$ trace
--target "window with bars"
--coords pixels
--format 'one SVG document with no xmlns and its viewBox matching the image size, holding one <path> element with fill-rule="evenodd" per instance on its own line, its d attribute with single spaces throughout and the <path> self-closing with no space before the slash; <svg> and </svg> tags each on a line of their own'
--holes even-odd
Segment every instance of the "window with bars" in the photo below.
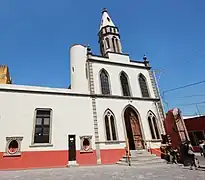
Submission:
<svg viewBox="0 0 205 180">
<path fill-rule="evenodd" d="M 109 110 L 107 110 L 104 117 L 105 123 L 106 139 L 108 141 L 116 141 L 117 139 L 117 135 L 115 122 L 115 118 L 113 113 Z"/>
<path fill-rule="evenodd" d="M 148 115 L 148 122 L 150 129 L 152 139 L 160 139 L 160 135 L 158 127 L 157 122 L 156 116 L 151 112 L 149 112 Z"/>
<path fill-rule="evenodd" d="M 142 97 L 150 97 L 149 94 L 147 85 L 146 81 L 146 77 L 145 79 L 144 75 L 140 74 L 139 77 L 139 83 L 142 95 Z"/>
<path fill-rule="evenodd" d="M 43 110 L 45 109 L 37 109 L 36 111 L 35 126 L 34 139 L 34 143 L 50 143 L 50 128 L 51 110 L 47 109 Z"/>
<path fill-rule="evenodd" d="M 106 95 L 110 95 L 111 94 L 110 91 L 109 80 L 109 76 L 106 70 L 102 69 L 100 73 L 100 78 L 101 86 L 101 90 L 102 94 Z"/>
<path fill-rule="evenodd" d="M 122 72 L 120 76 L 121 85 L 123 94 L 123 96 L 131 96 L 130 89 L 129 87 L 127 75 L 123 72 Z"/>
</svg>

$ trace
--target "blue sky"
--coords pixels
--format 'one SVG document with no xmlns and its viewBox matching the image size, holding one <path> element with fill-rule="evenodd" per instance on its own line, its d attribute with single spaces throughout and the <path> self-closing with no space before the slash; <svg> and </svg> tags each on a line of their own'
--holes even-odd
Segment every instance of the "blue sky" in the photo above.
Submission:
<svg viewBox="0 0 205 180">
<path fill-rule="evenodd" d="M 107 8 L 111 17 L 114 22 L 120 29 L 123 52 L 129 53 L 132 59 L 140 60 L 146 52 L 153 69 L 161 71 L 159 82 L 161 92 L 179 86 L 204 80 L 205 50 L 205 25 L 204 21 L 205 13 L 204 9 L 205 5 L 205 0 L 146 0 L 142 1 L 138 0 L 129 0 L 125 1 L 109 0 L 100 1 L 92 0 L 87 1 L 73 0 L 61 0 L 57 1 L 43 0 L 28 1 L 26 0 L 16 1 L 0 0 L 0 64 L 5 64 L 9 66 L 12 77 L 15 84 L 57 87 L 68 87 L 69 83 L 69 59 L 68 48 L 74 43 L 89 44 L 95 54 L 99 54 L 99 48 L 97 35 L 101 17 L 101 11 L 103 7 Z M 166 93 L 164 98 L 168 103 L 168 108 L 177 107 L 181 108 L 184 114 L 193 114 L 197 112 L 195 105 L 185 105 L 192 103 L 205 101 L 205 83 L 200 85 L 172 92 Z M 205 113 L 205 104 L 203 103 L 198 105 L 200 113 Z"/>
</svg>

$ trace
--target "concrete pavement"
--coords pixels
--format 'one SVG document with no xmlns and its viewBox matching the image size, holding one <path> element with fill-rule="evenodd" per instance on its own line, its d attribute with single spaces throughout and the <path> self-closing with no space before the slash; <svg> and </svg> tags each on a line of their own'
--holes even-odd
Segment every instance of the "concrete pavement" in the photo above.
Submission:
<svg viewBox="0 0 205 180">
<path fill-rule="evenodd" d="M 180 165 L 169 165 L 166 164 L 162 165 L 157 165 L 137 167 L 132 167 L 116 165 L 99 166 L 87 167 L 64 168 L 48 169 L 25 170 L 17 171 L 0 171 L 0 180 L 79 180 L 83 179 L 94 180 L 108 180 L 112 179 L 119 180 L 173 180 L 205 180 L 205 168 L 197 170 L 191 170 L 190 171 L 188 167 L 184 167 Z"/>
</svg>

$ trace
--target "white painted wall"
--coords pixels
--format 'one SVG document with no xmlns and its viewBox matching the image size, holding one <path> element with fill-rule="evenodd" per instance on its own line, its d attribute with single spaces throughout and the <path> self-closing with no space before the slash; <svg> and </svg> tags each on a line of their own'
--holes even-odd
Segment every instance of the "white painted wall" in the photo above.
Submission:
<svg viewBox="0 0 205 180">
<path fill-rule="evenodd" d="M 76 147 L 79 151 L 80 147 L 80 141 L 79 136 L 88 135 L 92 135 L 93 148 L 95 149 L 94 142 L 94 132 L 92 112 L 92 106 L 91 101 L 89 97 L 78 97 L 63 95 L 33 94 L 25 93 L 3 92 L 0 91 L 0 152 L 4 152 L 6 145 L 6 137 L 11 136 L 23 136 L 23 139 L 21 149 L 22 151 L 55 150 L 68 150 L 68 134 L 76 134 Z M 50 108 L 53 110 L 52 125 L 52 141 L 53 147 L 28 147 L 31 145 L 32 139 L 33 123 L 35 118 L 34 116 L 34 112 L 36 108 Z"/>
<path fill-rule="evenodd" d="M 131 62 L 129 55 L 123 54 L 108 53 L 108 57 L 97 56 L 93 55 L 89 55 L 87 56 L 91 59 L 97 60 L 103 62 L 114 62 L 119 64 L 123 64 L 122 63 L 126 65 L 140 66 L 145 67 L 144 63 L 140 63 L 135 61 L 134 63 L 133 59 Z"/>
<path fill-rule="evenodd" d="M 68 96 L 72 92 L 89 94 L 88 81 L 86 74 L 86 68 L 87 48 L 81 45 L 73 45 L 70 50 L 71 76 L 71 90 L 67 89 L 48 88 L 16 85 L 0 85 L 0 89 L 10 89 L 36 91 L 44 92 L 44 94 L 5 92 L 0 91 L 0 152 L 4 152 L 6 144 L 6 137 L 11 136 L 23 136 L 22 147 L 21 151 L 60 150 L 68 150 L 68 134 L 76 134 L 76 148 L 80 150 L 80 141 L 79 136 L 88 135 L 92 135 L 92 145 L 94 150 L 95 148 L 94 130 L 93 123 L 92 106 L 90 97 L 86 97 Z M 100 141 L 105 141 L 105 132 L 103 115 L 107 108 L 111 109 L 115 116 L 117 125 L 118 138 L 121 142 L 125 140 L 125 133 L 123 117 L 123 109 L 129 104 L 133 105 L 138 111 L 140 117 L 146 141 L 151 139 L 151 135 L 147 119 L 147 112 L 150 110 L 158 117 L 154 103 L 150 101 L 144 101 L 134 100 L 131 102 L 121 99 L 96 99 L 97 112 L 99 132 Z M 119 73 L 123 70 L 129 77 L 129 82 L 132 96 L 137 97 L 141 97 L 141 93 L 138 80 L 138 76 L 141 72 L 146 77 L 151 98 L 154 98 L 154 94 L 148 72 L 147 70 L 134 67 L 120 66 L 114 63 L 113 65 L 94 62 L 93 65 L 93 74 L 96 94 L 101 94 L 99 71 L 103 68 L 109 73 L 112 95 L 122 95 Z M 53 110 L 52 125 L 52 141 L 53 147 L 30 147 L 32 140 L 32 135 L 34 119 L 34 112 L 36 108 L 50 108 Z M 130 56 L 110 54 L 109 58 L 91 57 L 101 61 L 110 61 L 136 65 L 136 63 L 128 62 Z M 101 149 L 124 148 L 125 143 L 108 145 L 104 143 L 100 144 Z M 46 92 L 60 93 L 60 95 L 52 94 L 46 94 Z M 72 67 L 74 67 L 74 72 L 72 72 Z M 143 66 L 140 62 L 138 65 Z"/>
<path fill-rule="evenodd" d="M 138 79 L 138 75 L 141 73 L 145 76 L 147 80 L 147 84 L 150 95 L 150 97 L 155 98 L 154 92 L 151 84 L 151 80 L 150 79 L 148 70 L 124 66 L 105 64 L 94 62 L 93 65 L 93 71 L 95 87 L 95 93 L 97 94 L 101 94 L 100 78 L 100 74 L 99 73 L 103 67 L 107 72 L 108 72 L 110 80 L 110 84 L 111 90 L 112 95 L 122 95 L 122 90 L 120 80 L 120 75 L 121 71 L 123 71 L 127 74 L 129 78 L 129 83 L 132 97 L 142 97 Z"/>
<path fill-rule="evenodd" d="M 124 113 L 125 108 L 129 105 L 133 106 L 138 112 L 139 114 L 139 118 L 142 124 L 142 133 L 144 133 L 145 140 L 151 140 L 151 134 L 147 118 L 147 114 L 150 110 L 154 113 L 157 118 L 158 116 L 154 103 L 150 101 L 145 101 L 133 100 L 131 103 L 129 100 L 115 99 L 96 99 L 97 113 L 98 118 L 99 136 L 101 142 L 106 141 L 106 137 L 104 121 L 104 112 L 109 108 L 114 114 L 116 119 L 116 123 L 118 135 L 118 140 L 121 141 L 125 141 L 126 135 L 124 120 Z M 117 144 L 113 145 L 105 144 L 101 144 L 100 147 L 103 148 L 119 148 L 123 146 L 124 148 L 124 144 Z M 160 129 L 159 119 L 158 117 L 158 125 Z"/>
<path fill-rule="evenodd" d="M 73 45 L 70 49 L 70 70 L 71 86 L 71 90 L 74 92 L 82 93 L 86 93 L 86 95 L 89 91 L 88 80 L 88 78 L 86 74 L 86 69 L 87 51 L 87 47 L 80 45 Z"/>
</svg>

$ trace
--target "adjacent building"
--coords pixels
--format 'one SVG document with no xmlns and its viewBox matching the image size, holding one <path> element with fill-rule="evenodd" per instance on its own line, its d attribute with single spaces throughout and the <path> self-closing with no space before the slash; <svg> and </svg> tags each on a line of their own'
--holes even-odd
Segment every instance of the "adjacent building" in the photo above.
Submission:
<svg viewBox="0 0 205 180">
<path fill-rule="evenodd" d="M 199 152 L 199 145 L 201 140 L 205 140 L 205 116 L 203 115 L 201 116 L 196 116 L 188 117 L 184 117 L 185 124 L 188 132 L 191 143 L 193 146 L 195 150 Z"/>
<path fill-rule="evenodd" d="M 0 84 L 12 84 L 12 81 L 10 75 L 8 66 L 4 65 L 0 65 Z"/>
</svg>

